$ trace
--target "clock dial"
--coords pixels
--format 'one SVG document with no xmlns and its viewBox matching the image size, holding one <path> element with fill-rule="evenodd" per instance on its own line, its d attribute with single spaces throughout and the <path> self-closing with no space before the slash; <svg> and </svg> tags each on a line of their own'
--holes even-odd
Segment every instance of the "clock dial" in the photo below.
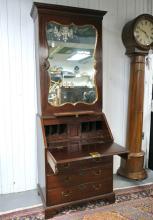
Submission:
<svg viewBox="0 0 153 220">
<path fill-rule="evenodd" d="M 151 20 L 145 19 L 141 19 L 143 20 L 139 20 L 136 24 L 134 30 L 134 36 L 138 44 L 145 46 L 148 46 L 152 44 L 153 42 L 153 22 L 149 21 Z"/>
</svg>

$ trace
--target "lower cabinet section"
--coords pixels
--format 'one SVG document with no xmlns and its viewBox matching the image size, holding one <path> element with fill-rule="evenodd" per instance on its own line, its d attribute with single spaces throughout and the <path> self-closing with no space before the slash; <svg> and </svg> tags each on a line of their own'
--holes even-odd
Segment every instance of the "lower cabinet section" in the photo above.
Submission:
<svg viewBox="0 0 153 220">
<path fill-rule="evenodd" d="M 112 192 L 112 179 L 110 176 L 110 178 L 96 182 L 82 184 L 75 186 L 64 188 L 57 188 L 50 190 L 47 191 L 47 206 L 58 205 L 58 204 L 70 202 L 92 197 Z"/>
<path fill-rule="evenodd" d="M 102 158 L 101 160 L 96 161 L 90 160 L 92 161 L 84 161 L 72 163 L 67 167 L 66 166 L 60 167 L 58 174 L 54 174 L 54 173 L 48 163 L 47 165 L 46 186 L 46 206 L 53 206 L 62 204 L 70 202 L 73 202 L 106 194 L 113 192 L 113 179 L 112 175 L 113 173 L 113 160 L 112 156 L 106 158 Z"/>
<path fill-rule="evenodd" d="M 115 202 L 115 196 L 113 190 L 113 155 L 121 155 L 125 158 L 127 154 L 127 150 L 115 143 L 110 138 L 108 142 L 103 143 L 103 131 L 99 140 L 100 130 L 104 131 L 108 127 L 103 125 L 105 120 L 101 117 L 102 121 L 95 116 L 97 118 L 86 116 L 79 118 L 68 118 L 68 122 L 66 123 L 67 118 L 53 119 L 45 119 L 43 127 L 46 145 L 44 149 L 45 161 L 45 195 L 43 192 L 41 183 L 39 180 L 39 191 L 44 205 L 45 219 L 50 218 L 65 207 L 100 199 L 106 200 L 110 202 Z M 42 167 L 39 171 L 40 176 L 42 173 Z M 72 126 L 72 120 L 77 121 Z M 40 169 L 42 163 L 39 166 Z"/>
<path fill-rule="evenodd" d="M 54 170 L 51 165 L 47 162 L 46 188 L 46 204 L 48 207 L 65 204 L 65 203 L 81 201 L 82 200 L 111 193 L 113 192 L 113 156 L 109 156 L 105 158 L 93 158 L 85 160 L 76 161 L 67 163 L 62 163 L 57 166 L 58 170 L 57 174 L 54 173 Z"/>
</svg>

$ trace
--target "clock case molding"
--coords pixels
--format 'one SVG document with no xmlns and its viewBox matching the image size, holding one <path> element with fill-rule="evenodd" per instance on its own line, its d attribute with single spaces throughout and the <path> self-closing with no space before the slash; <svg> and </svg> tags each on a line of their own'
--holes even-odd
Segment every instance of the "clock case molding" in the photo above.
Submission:
<svg viewBox="0 0 153 220">
<path fill-rule="evenodd" d="M 105 115 L 102 111 L 102 20 L 106 12 L 102 11 L 78 8 L 39 3 L 34 3 L 31 13 L 35 26 L 36 53 L 37 75 L 37 89 L 38 109 L 37 120 L 38 178 L 38 188 L 44 205 L 45 215 L 45 219 L 52 217 L 58 211 L 62 208 L 71 205 L 78 204 L 92 200 L 103 199 L 115 202 L 115 195 L 113 191 L 113 156 L 116 155 L 126 158 L 128 151 L 124 148 L 115 143 Z M 89 104 L 78 103 L 75 105 L 71 104 L 67 104 L 57 107 L 53 106 L 48 103 L 48 81 L 49 79 L 47 70 L 48 66 L 47 58 L 48 56 L 48 50 L 45 33 L 46 24 L 51 21 L 58 22 L 64 25 L 68 25 L 72 23 L 79 25 L 91 24 L 97 29 L 97 40 L 95 57 L 96 61 L 95 67 L 96 73 L 96 82 L 98 93 L 98 97 L 95 103 Z"/>
</svg>

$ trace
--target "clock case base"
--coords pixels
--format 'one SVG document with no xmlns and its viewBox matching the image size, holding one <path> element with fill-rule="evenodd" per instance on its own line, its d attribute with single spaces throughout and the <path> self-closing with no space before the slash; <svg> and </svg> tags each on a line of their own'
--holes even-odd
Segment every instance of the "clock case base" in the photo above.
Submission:
<svg viewBox="0 0 153 220">
<path fill-rule="evenodd" d="M 125 161 L 124 159 L 121 159 L 121 165 L 117 172 L 120 175 L 124 177 L 126 177 L 130 179 L 137 180 L 142 180 L 147 178 L 147 173 L 145 169 L 143 168 L 144 162 L 144 153 L 142 152 L 139 154 L 134 154 L 128 155 L 129 159 Z"/>
</svg>

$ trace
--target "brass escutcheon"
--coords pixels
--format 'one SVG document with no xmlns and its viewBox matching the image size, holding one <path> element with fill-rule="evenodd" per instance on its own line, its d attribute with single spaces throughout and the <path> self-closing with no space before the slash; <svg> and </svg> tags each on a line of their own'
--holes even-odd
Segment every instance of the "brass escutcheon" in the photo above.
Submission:
<svg viewBox="0 0 153 220">
<path fill-rule="evenodd" d="M 101 189 L 102 185 L 103 184 L 99 184 L 97 185 L 93 185 L 94 190 L 96 191 Z"/>
<path fill-rule="evenodd" d="M 93 152 L 89 153 L 92 158 L 98 158 L 102 155 L 98 152 Z"/>
<path fill-rule="evenodd" d="M 71 196 L 72 193 L 69 191 L 65 192 L 61 192 L 62 196 L 63 197 L 67 197 Z"/>
<path fill-rule="evenodd" d="M 63 168 L 65 168 L 65 169 L 70 167 L 70 163 L 65 163 L 64 165 L 63 163 Z"/>
<path fill-rule="evenodd" d="M 96 176 L 100 176 L 101 174 L 101 169 L 95 171 L 92 173 Z"/>
</svg>

